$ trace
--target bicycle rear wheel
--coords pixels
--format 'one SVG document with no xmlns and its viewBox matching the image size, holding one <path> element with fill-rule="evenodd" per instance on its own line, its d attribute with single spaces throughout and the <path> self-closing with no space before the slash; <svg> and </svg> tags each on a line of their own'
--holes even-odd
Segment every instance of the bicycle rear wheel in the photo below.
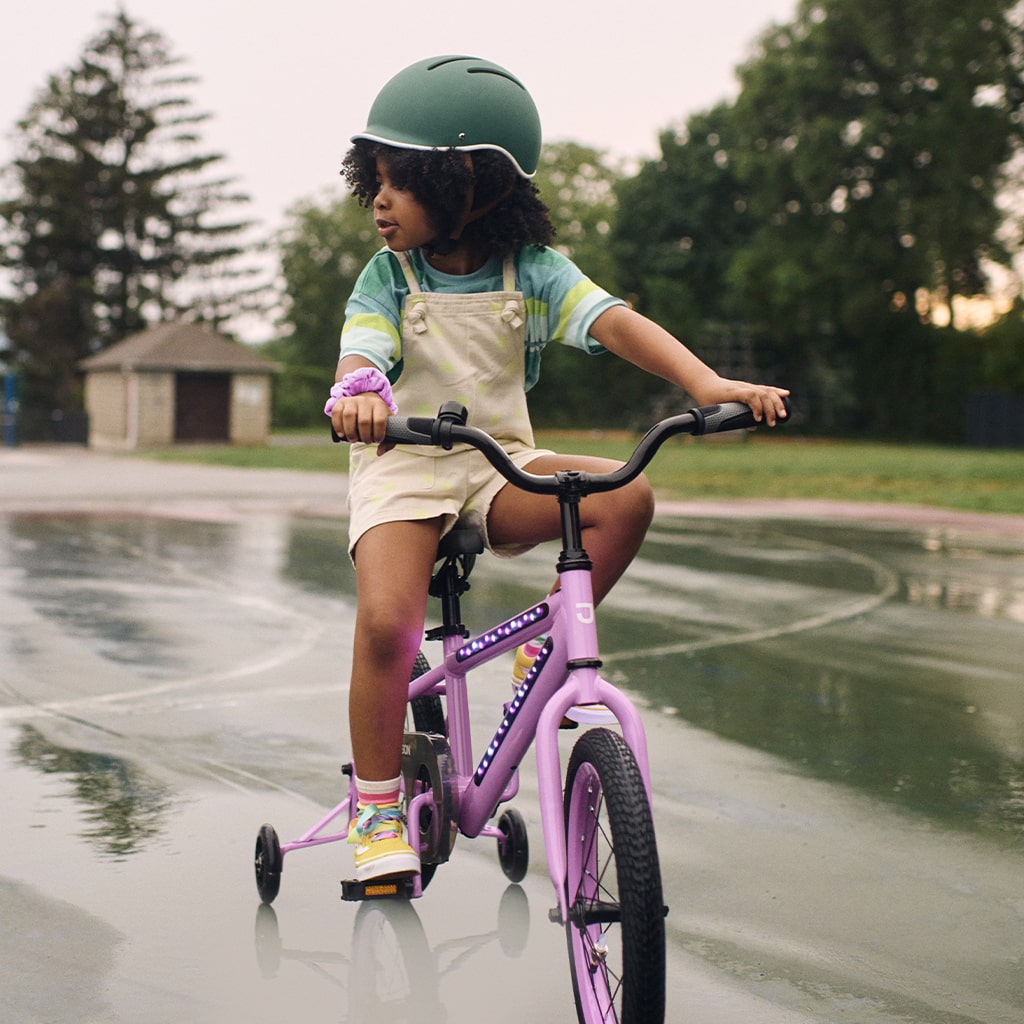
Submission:
<svg viewBox="0 0 1024 1024">
<path fill-rule="evenodd" d="M 665 1017 L 665 928 L 661 878 L 652 820 L 643 780 L 631 750 L 618 733 L 594 728 L 581 736 L 570 757 L 564 800 L 567 842 L 567 887 L 569 915 L 566 931 L 573 988 L 580 1024 L 615 1021 L 621 1024 L 661 1024 Z"/>
<path fill-rule="evenodd" d="M 429 694 L 412 699 L 410 706 L 413 728 L 418 732 L 447 735 L 447 728 L 441 698 L 435 694 Z M 430 664 L 424 653 L 420 650 L 417 654 L 411 674 L 410 682 L 430 670 Z M 426 889 L 435 874 L 438 865 L 434 863 L 422 863 L 420 879 L 422 889 Z M 420 780 L 428 784 L 430 780 Z"/>
<path fill-rule="evenodd" d="M 441 699 L 437 694 L 431 694 L 412 699 L 410 703 L 415 731 L 447 735 L 445 719 Z M 410 682 L 429 670 L 431 665 L 421 650 L 417 655 L 411 674 Z"/>
</svg>

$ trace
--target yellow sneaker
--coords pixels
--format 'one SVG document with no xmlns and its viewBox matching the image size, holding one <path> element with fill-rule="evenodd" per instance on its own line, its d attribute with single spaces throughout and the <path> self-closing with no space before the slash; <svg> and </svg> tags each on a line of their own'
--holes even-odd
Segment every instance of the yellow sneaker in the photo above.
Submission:
<svg viewBox="0 0 1024 1024">
<path fill-rule="evenodd" d="M 420 856 L 404 841 L 402 814 L 399 805 L 387 805 L 379 807 L 375 804 L 371 804 L 360 811 L 359 816 L 350 823 L 348 843 L 356 846 L 354 853 L 356 880 L 363 881 L 384 877 L 416 875 L 420 872 Z"/>
<path fill-rule="evenodd" d="M 560 729 L 575 729 L 580 723 L 593 725 L 613 723 L 617 720 L 610 710 L 603 704 L 591 704 L 571 707 L 563 718 Z M 517 691 L 543 647 L 546 637 L 542 636 L 526 643 L 517 648 L 513 667 L 512 678 L 513 688 Z"/>
</svg>

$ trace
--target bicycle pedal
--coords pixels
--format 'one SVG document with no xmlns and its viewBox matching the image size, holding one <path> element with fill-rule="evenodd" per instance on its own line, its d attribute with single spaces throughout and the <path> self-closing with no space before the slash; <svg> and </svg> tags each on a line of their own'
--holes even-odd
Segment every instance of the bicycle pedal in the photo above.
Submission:
<svg viewBox="0 0 1024 1024">
<path fill-rule="evenodd" d="M 414 897 L 414 880 L 411 876 L 391 879 L 372 879 L 364 881 L 345 879 L 341 881 L 343 901 L 358 902 L 380 899 L 400 899 L 409 900 Z"/>
</svg>

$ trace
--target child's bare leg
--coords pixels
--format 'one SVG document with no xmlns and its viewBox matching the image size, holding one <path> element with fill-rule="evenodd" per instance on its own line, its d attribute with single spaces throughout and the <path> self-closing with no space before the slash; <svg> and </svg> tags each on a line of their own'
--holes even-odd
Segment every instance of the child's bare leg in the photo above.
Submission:
<svg viewBox="0 0 1024 1024">
<path fill-rule="evenodd" d="M 349 705 L 352 752 L 359 779 L 386 780 L 399 776 L 401 768 L 401 745 L 404 729 L 410 673 L 422 639 L 428 589 L 440 533 L 440 519 L 426 521 L 387 523 L 369 529 L 358 541 L 355 558 L 358 599 Z"/>
<path fill-rule="evenodd" d="M 646 478 L 642 476 L 624 488 L 585 497 L 580 504 L 584 546 L 593 563 L 592 581 L 596 602 L 602 600 L 632 561 L 640 547 L 653 516 L 654 506 L 653 492 Z M 533 544 L 560 537 L 560 511 L 554 497 L 532 494 L 508 484 L 501 490 L 492 503 L 488 516 L 488 532 L 492 544 L 522 543 Z M 551 455 L 538 457 L 526 467 L 531 473 L 546 476 L 560 470 L 574 468 L 593 473 L 608 472 L 622 465 L 611 460 L 587 457 Z"/>
</svg>

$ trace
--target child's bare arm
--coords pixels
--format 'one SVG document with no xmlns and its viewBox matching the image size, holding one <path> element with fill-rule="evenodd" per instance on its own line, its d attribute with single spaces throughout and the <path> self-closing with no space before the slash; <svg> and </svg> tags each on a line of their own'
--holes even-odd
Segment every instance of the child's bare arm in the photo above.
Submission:
<svg viewBox="0 0 1024 1024">
<path fill-rule="evenodd" d="M 687 391 L 699 405 L 708 405 L 730 401 L 740 401 L 750 406 L 756 418 L 774 427 L 777 420 L 785 418 L 783 397 L 790 393 L 787 389 L 722 378 L 672 335 L 642 314 L 623 306 L 614 306 L 600 315 L 591 328 L 590 335 L 609 351 L 647 371 L 673 383 Z"/>
</svg>

